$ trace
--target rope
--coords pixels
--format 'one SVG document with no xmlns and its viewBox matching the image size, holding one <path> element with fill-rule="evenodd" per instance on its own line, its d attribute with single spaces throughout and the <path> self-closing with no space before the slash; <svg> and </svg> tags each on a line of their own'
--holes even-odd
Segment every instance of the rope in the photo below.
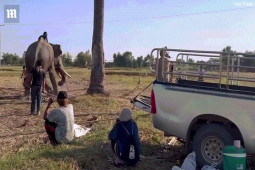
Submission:
<svg viewBox="0 0 255 170">
<path fill-rule="evenodd" d="M 138 82 L 135 88 L 132 90 L 127 94 L 123 94 L 120 96 L 117 97 L 123 97 L 125 96 L 123 95 L 128 96 L 134 92 L 141 84 L 141 82 L 140 77 L 138 81 Z"/>
<path fill-rule="evenodd" d="M 139 93 L 137 93 L 139 94 L 134 97 L 135 98 L 137 97 L 142 93 L 149 87 L 150 87 L 153 82 L 151 82 L 146 88 Z"/>
</svg>

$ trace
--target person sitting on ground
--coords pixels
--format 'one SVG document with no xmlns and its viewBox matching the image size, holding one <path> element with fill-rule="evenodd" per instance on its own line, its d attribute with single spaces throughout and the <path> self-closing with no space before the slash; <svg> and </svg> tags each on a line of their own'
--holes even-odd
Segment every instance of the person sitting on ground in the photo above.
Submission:
<svg viewBox="0 0 255 170">
<path fill-rule="evenodd" d="M 50 98 L 48 102 L 48 105 L 44 113 L 45 126 L 46 132 L 48 135 L 51 144 L 54 146 L 58 144 L 67 143 L 71 142 L 74 138 L 74 118 L 73 105 L 69 103 L 67 92 L 61 90 L 58 94 L 57 99 L 58 105 L 61 106 L 57 109 L 52 110 L 49 114 L 48 110 L 54 101 L 54 98 Z"/>
<path fill-rule="evenodd" d="M 48 42 L 48 35 L 46 31 L 42 34 L 44 35 L 41 35 L 38 39 L 39 41 L 41 37 L 46 41 Z"/>
<path fill-rule="evenodd" d="M 37 115 L 40 115 L 41 103 L 41 99 L 42 91 L 44 94 L 45 84 L 45 72 L 42 68 L 42 63 L 39 59 L 36 63 L 36 66 L 30 71 L 29 78 L 28 80 L 31 81 L 32 79 L 31 94 L 31 114 L 34 115 L 35 115 L 35 102 L 37 99 Z"/>
<path fill-rule="evenodd" d="M 113 128 L 110 132 L 108 137 L 110 141 L 111 139 L 112 150 L 114 154 L 114 158 L 115 158 L 113 162 L 115 166 L 121 166 L 125 164 L 130 165 L 136 165 L 140 158 L 140 142 L 138 134 L 138 129 L 137 125 L 132 119 L 132 115 L 130 110 L 126 108 L 124 108 L 121 112 L 118 119 L 117 119 L 116 123 Z"/>
</svg>

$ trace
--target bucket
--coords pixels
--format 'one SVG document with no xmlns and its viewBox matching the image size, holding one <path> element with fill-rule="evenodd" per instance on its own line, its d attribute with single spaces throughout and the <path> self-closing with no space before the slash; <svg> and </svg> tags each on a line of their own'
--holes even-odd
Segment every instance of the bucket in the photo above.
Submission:
<svg viewBox="0 0 255 170">
<path fill-rule="evenodd" d="M 224 147 L 223 156 L 223 164 L 224 170 L 246 170 L 246 153 L 245 149 L 241 147 L 239 148 L 238 148 L 234 146 L 226 146 Z"/>
</svg>

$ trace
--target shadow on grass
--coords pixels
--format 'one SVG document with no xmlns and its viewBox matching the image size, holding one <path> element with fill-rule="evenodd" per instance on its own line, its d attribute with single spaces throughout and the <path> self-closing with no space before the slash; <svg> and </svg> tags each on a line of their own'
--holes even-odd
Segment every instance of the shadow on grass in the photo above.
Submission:
<svg viewBox="0 0 255 170">
<path fill-rule="evenodd" d="M 13 69 L 7 68 L 0 68 L 0 71 L 18 71 Z"/>
<path fill-rule="evenodd" d="M 57 146 L 52 150 L 48 150 L 42 153 L 40 156 L 52 161 L 56 161 L 67 160 L 74 161 L 78 164 L 79 168 L 86 169 L 117 169 L 111 163 L 113 156 L 110 145 L 110 142 L 99 142 L 87 144 L 85 147 L 82 142 L 76 141 L 70 144 L 69 148 L 65 148 L 65 146 Z M 165 148 L 160 145 L 142 143 L 142 153 L 141 160 L 136 167 L 125 167 L 130 169 L 168 169 L 176 164 L 176 160 L 181 157 L 177 155 L 183 153 L 177 152 L 183 149 L 182 147 L 176 147 L 171 149 L 166 152 L 164 150 Z"/>
<path fill-rule="evenodd" d="M 0 96 L 0 100 L 8 100 L 15 99 L 19 99 L 24 96 L 20 95 L 13 95 L 11 96 L 7 95 L 5 96 Z"/>
</svg>

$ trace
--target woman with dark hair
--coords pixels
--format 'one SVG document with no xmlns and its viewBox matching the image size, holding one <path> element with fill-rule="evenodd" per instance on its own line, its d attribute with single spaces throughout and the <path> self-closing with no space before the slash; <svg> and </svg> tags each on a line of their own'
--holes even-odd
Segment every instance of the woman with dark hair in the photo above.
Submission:
<svg viewBox="0 0 255 170">
<path fill-rule="evenodd" d="M 54 98 L 50 98 L 48 104 L 48 105 L 44 113 L 45 124 L 45 128 L 49 138 L 52 145 L 55 145 L 63 143 L 68 143 L 72 141 L 74 137 L 74 120 L 73 105 L 69 103 L 68 97 L 66 92 L 64 91 L 60 91 L 57 97 L 57 101 L 60 107 L 57 109 L 52 110 L 49 114 L 48 110 L 53 102 L 54 102 Z"/>
</svg>

